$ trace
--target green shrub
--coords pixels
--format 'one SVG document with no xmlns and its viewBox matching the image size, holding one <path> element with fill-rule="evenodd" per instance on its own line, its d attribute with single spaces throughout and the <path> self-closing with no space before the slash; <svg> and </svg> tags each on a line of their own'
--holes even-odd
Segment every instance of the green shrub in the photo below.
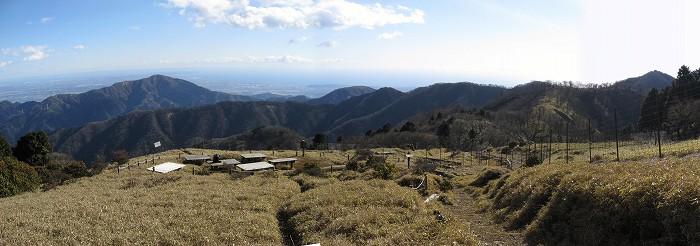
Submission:
<svg viewBox="0 0 700 246">
<path fill-rule="evenodd" d="M 398 172 L 398 170 L 394 164 L 381 163 L 378 163 L 374 164 L 373 168 L 375 171 L 375 177 L 387 180 L 392 178 L 394 173 Z"/>
<path fill-rule="evenodd" d="M 75 161 L 63 168 L 63 172 L 70 175 L 74 178 L 78 178 L 83 177 L 90 176 L 90 172 L 89 171 L 83 162 Z"/>
<path fill-rule="evenodd" d="M 525 163 L 525 166 L 528 167 L 532 167 L 536 165 L 538 165 L 542 163 L 542 160 L 538 157 L 540 156 L 534 155 L 530 155 L 527 159 Z"/>
<path fill-rule="evenodd" d="M 35 171 L 27 164 L 10 157 L 5 157 L 0 159 L 0 197 L 7 197 L 22 193 L 22 192 L 33 191 L 39 187 L 39 177 L 36 171 Z"/>
<path fill-rule="evenodd" d="M 318 163 L 312 162 L 310 163 L 306 163 L 304 164 L 302 169 L 298 169 L 295 173 L 296 174 L 304 173 L 312 176 L 319 177 L 325 177 L 326 175 L 324 171 Z"/>
<path fill-rule="evenodd" d="M 359 169 L 359 165 L 357 161 L 353 160 L 351 161 L 349 161 L 346 165 L 346 169 L 348 170 L 357 171 Z"/>
<path fill-rule="evenodd" d="M 206 175 L 211 175 L 211 172 L 209 168 L 200 168 L 195 171 L 196 175 L 203 175 L 208 176 Z"/>
<path fill-rule="evenodd" d="M 372 155 L 368 156 L 365 166 L 365 167 L 370 168 L 375 168 L 376 165 L 380 165 L 385 163 L 386 161 L 386 157 L 380 156 L 379 156 Z"/>
</svg>

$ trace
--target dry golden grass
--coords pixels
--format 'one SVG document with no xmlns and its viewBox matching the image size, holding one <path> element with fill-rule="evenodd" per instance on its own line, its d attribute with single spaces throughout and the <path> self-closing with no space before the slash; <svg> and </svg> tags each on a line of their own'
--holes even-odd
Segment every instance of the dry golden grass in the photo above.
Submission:
<svg viewBox="0 0 700 246">
<path fill-rule="evenodd" d="M 693 245 L 700 244 L 700 160 L 696 157 L 691 156 L 683 158 L 669 158 L 659 161 L 631 161 L 618 163 L 592 164 L 585 162 L 566 164 L 541 165 L 531 168 L 520 169 L 510 173 L 498 180 L 490 183 L 486 188 L 484 199 L 492 199 L 491 209 L 497 221 L 503 222 L 505 227 L 513 229 L 525 228 L 526 241 L 533 244 L 670 244 Z"/>
<path fill-rule="evenodd" d="M 466 225 L 461 222 L 443 216 L 441 212 L 442 208 L 438 203 L 427 203 L 413 190 L 399 186 L 392 181 L 376 180 L 353 180 L 349 181 L 334 182 L 328 185 L 315 188 L 296 196 L 282 208 L 282 213 L 288 220 L 289 225 L 303 243 L 320 243 L 324 245 L 444 245 L 448 244 L 475 245 L 477 241 Z"/>
<path fill-rule="evenodd" d="M 653 158 L 658 158 L 658 146 L 652 143 L 620 142 L 619 145 L 620 161 L 626 161 L 641 160 Z M 662 155 L 665 157 L 681 157 L 692 154 L 697 153 L 700 148 L 700 140 L 687 140 L 689 141 L 671 142 L 662 142 Z M 592 144 L 592 156 L 595 162 L 606 162 L 615 161 L 617 157 L 615 142 L 599 142 Z M 569 143 L 569 150 L 570 162 L 585 162 L 589 161 L 589 143 Z M 566 149 L 565 143 L 552 143 L 552 153 L 551 164 L 557 164 L 565 163 Z M 545 156 L 549 152 L 545 143 L 544 148 Z M 549 158 L 545 157 L 543 161 L 549 163 Z"/>
<path fill-rule="evenodd" d="M 166 245 L 257 244 L 278 245 L 283 242 L 276 217 L 277 207 L 292 196 L 300 192 L 298 185 L 285 177 L 268 177 L 254 176 L 239 180 L 231 180 L 228 175 L 218 174 L 207 176 L 195 176 L 185 171 L 163 174 L 149 172 L 142 168 L 133 168 L 117 174 L 113 169 L 94 177 L 82 179 L 69 185 L 59 187 L 54 191 L 29 193 L 18 196 L 0 200 L 0 240 L 0 245 L 28 245 L 131 244 Z"/>
<path fill-rule="evenodd" d="M 225 157 L 237 157 L 242 153 L 261 152 L 273 158 L 290 157 L 295 155 L 295 151 L 234 151 L 187 149 L 172 150 L 132 159 L 118 171 L 114 168 L 105 170 L 102 174 L 82 179 L 46 192 L 32 192 L 13 197 L 0 199 L 0 245 L 131 245 L 135 244 L 156 245 L 282 245 L 289 236 L 283 230 L 278 217 L 282 205 L 291 200 L 290 206 L 307 206 L 299 202 L 321 200 L 327 201 L 302 212 L 306 217 L 327 218 L 329 211 L 342 211 L 347 217 L 333 217 L 319 225 L 329 229 L 323 233 L 339 235 L 329 241 L 344 245 L 365 242 L 371 244 L 453 244 L 475 244 L 474 237 L 463 223 L 445 218 L 435 212 L 443 208 L 437 203 L 425 204 L 417 191 L 397 186 L 393 181 L 340 181 L 343 174 L 352 176 L 350 171 L 332 173 L 330 178 L 319 178 L 303 174 L 289 178 L 279 171 L 258 174 L 240 179 L 232 179 L 228 174 L 218 173 L 206 176 L 192 175 L 192 169 L 202 169 L 197 166 L 189 165 L 182 170 L 166 174 L 155 173 L 145 170 L 154 163 L 171 162 L 182 162 L 182 156 L 189 154 L 219 154 Z M 321 165 L 342 164 L 355 155 L 354 151 L 308 151 L 305 157 L 300 157 L 295 167 L 308 163 L 317 163 Z M 305 221 L 296 209 L 294 220 Z M 372 175 L 358 174 L 356 178 L 369 179 Z M 309 190 L 302 194 L 299 183 Z M 301 238 L 317 239 L 304 234 Z M 314 197 L 313 193 L 329 195 Z M 300 233 L 302 228 L 294 228 Z"/>
</svg>

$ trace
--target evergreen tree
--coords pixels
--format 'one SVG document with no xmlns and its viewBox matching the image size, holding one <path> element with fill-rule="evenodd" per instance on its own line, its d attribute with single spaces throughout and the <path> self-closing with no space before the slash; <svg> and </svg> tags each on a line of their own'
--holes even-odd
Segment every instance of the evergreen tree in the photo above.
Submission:
<svg viewBox="0 0 700 246">
<path fill-rule="evenodd" d="M 0 158 L 7 157 L 11 157 L 12 155 L 12 147 L 1 134 L 0 136 Z"/>
<path fill-rule="evenodd" d="M 317 133 L 314 137 L 312 141 L 313 141 L 314 150 L 315 149 L 319 149 L 320 146 L 326 142 L 326 135 L 322 133 Z"/>
<path fill-rule="evenodd" d="M 660 105 L 662 105 L 660 102 L 660 96 L 658 90 L 653 87 L 646 97 L 641 106 L 640 118 L 638 123 L 640 130 L 646 131 L 654 129 L 659 119 L 660 109 Z"/>
<path fill-rule="evenodd" d="M 390 123 L 386 123 L 386 124 L 377 130 L 376 133 L 386 133 L 390 132 L 391 128 L 391 124 Z"/>
<path fill-rule="evenodd" d="M 414 132 L 416 131 L 416 127 L 414 123 L 412 121 L 408 121 L 401 127 L 400 132 Z"/>
<path fill-rule="evenodd" d="M 693 99 L 700 99 L 700 69 L 697 69 L 692 72 L 693 82 L 692 81 L 690 88 L 691 86 L 690 97 Z"/>
<path fill-rule="evenodd" d="M 671 91 L 672 99 L 680 101 L 685 100 L 692 98 L 692 93 L 694 90 L 696 80 L 694 76 L 690 70 L 687 66 L 683 65 L 679 70 L 676 79 L 672 83 L 671 87 Z"/>
<path fill-rule="evenodd" d="M 436 135 L 440 137 L 445 137 L 449 136 L 450 132 L 450 128 L 449 124 L 445 121 L 439 126 L 436 132 Z"/>
<path fill-rule="evenodd" d="M 336 138 L 336 143 L 340 144 L 341 143 L 343 142 L 343 136 L 341 135 Z"/>
<path fill-rule="evenodd" d="M 30 132 L 21 137 L 18 141 L 13 151 L 14 156 L 20 161 L 36 166 L 44 166 L 48 165 L 50 159 L 49 155 L 52 151 L 52 145 L 47 134 L 42 131 L 38 132 Z"/>
</svg>

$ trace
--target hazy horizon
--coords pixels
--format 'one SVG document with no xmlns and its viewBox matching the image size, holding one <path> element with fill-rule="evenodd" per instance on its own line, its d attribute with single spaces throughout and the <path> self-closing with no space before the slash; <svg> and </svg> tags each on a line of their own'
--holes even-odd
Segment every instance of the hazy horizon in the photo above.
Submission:
<svg viewBox="0 0 700 246">
<path fill-rule="evenodd" d="M 440 82 L 468 82 L 512 86 L 532 81 L 573 81 L 585 83 L 608 83 L 642 75 L 649 71 L 658 70 L 673 76 L 682 64 L 694 69 L 700 66 L 700 34 L 691 30 L 700 17 L 690 11 L 700 6 L 700 2 L 685 0 L 672 1 L 626 0 L 612 2 L 600 0 L 520 1 L 445 0 L 439 2 L 412 0 L 373 1 L 367 0 L 245 0 L 66 1 L 30 0 L 26 1 L 3 1 L 0 5 L 0 83 L 10 83 L 35 78 L 79 78 L 86 74 L 104 74 L 121 77 L 159 73 L 168 74 L 228 71 L 230 82 L 250 83 L 367 85 L 412 88 Z"/>
</svg>

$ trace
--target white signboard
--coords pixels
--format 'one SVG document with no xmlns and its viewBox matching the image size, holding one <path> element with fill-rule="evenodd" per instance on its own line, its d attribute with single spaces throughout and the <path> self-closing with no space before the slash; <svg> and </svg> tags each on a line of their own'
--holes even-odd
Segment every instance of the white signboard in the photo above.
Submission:
<svg viewBox="0 0 700 246">
<path fill-rule="evenodd" d="M 161 142 L 159 141 L 154 143 L 154 147 L 156 148 L 161 146 Z"/>
</svg>

